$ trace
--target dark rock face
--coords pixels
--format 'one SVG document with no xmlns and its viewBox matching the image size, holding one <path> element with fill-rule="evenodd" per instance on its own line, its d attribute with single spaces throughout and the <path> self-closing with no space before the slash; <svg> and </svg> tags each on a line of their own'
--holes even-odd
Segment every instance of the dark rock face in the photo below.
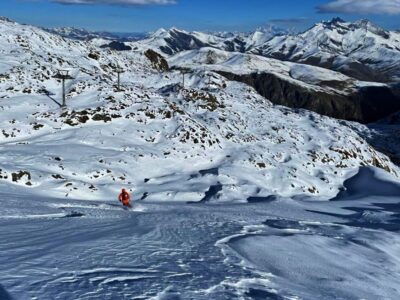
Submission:
<svg viewBox="0 0 400 300">
<path fill-rule="evenodd" d="M 169 70 L 169 66 L 167 61 L 165 60 L 163 56 L 162 56 L 156 52 L 150 49 L 144 53 L 147 58 L 149 59 L 152 64 L 153 68 L 154 68 L 159 71 L 167 71 Z"/>
<path fill-rule="evenodd" d="M 269 73 L 257 73 L 242 75 L 238 75 L 226 72 L 219 71 L 219 73 L 228 79 L 244 83 L 255 88 L 258 93 L 276 104 L 287 106 L 293 108 L 300 108 L 310 110 L 326 116 L 365 123 L 373 122 L 383 118 L 400 110 L 400 96 L 397 92 L 388 87 L 381 87 L 373 86 L 362 88 L 348 95 L 334 94 L 326 92 L 313 91 L 287 81 Z"/>
<path fill-rule="evenodd" d="M 99 60 L 100 58 L 100 54 L 97 52 L 92 52 L 88 54 L 88 57 L 95 60 Z"/>
<path fill-rule="evenodd" d="M 105 45 L 99 46 L 102 48 L 109 48 L 113 50 L 120 51 L 128 51 L 133 49 L 129 46 L 127 46 L 122 42 L 114 41 L 110 43 Z"/>
<path fill-rule="evenodd" d="M 240 52 L 244 53 L 246 50 L 246 43 L 242 40 L 238 38 L 236 38 L 232 41 L 228 41 L 230 40 L 224 42 L 226 51 L 233 51 Z"/>
<path fill-rule="evenodd" d="M 166 54 L 171 55 L 184 50 L 188 50 L 199 49 L 203 47 L 209 46 L 211 46 L 204 43 L 193 36 L 184 32 L 183 32 L 176 30 L 171 30 L 170 32 L 171 38 L 168 38 L 164 40 L 167 42 L 168 46 L 164 46 L 159 49 Z"/>
</svg>

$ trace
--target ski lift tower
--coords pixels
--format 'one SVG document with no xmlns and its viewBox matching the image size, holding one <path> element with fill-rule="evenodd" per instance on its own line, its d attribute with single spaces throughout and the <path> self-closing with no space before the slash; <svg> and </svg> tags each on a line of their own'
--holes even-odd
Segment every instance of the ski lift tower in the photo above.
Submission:
<svg viewBox="0 0 400 300">
<path fill-rule="evenodd" d="M 125 72 L 121 67 L 117 67 L 115 70 L 115 71 L 117 74 L 117 87 L 118 91 L 121 91 L 120 84 L 120 74 L 121 74 Z"/>
<path fill-rule="evenodd" d="M 70 75 L 68 70 L 59 70 L 58 73 L 52 78 L 61 79 L 62 81 L 62 106 L 60 107 L 66 107 L 66 101 L 65 84 L 65 80 L 70 80 L 75 79 Z"/>
<path fill-rule="evenodd" d="M 185 86 L 185 74 L 190 73 L 185 69 L 181 69 L 182 79 L 182 87 L 184 90 Z"/>
</svg>

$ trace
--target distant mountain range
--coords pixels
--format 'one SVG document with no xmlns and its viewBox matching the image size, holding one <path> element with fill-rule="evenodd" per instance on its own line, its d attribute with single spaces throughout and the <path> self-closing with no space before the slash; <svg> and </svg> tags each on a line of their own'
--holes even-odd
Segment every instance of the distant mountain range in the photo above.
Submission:
<svg viewBox="0 0 400 300">
<path fill-rule="evenodd" d="M 128 42 L 130 47 L 118 46 L 114 50 L 145 49 L 150 48 L 168 56 L 184 51 L 210 47 L 231 52 L 250 53 L 286 61 L 298 62 L 335 70 L 356 79 L 377 82 L 400 82 L 400 31 L 390 31 L 383 29 L 367 20 L 362 20 L 351 23 L 335 17 L 332 21 L 318 23 L 304 32 L 295 34 L 273 26 L 266 26 L 249 33 L 233 32 L 190 32 L 175 28 L 167 29 L 160 29 L 152 33 L 121 33 L 93 32 L 82 29 L 66 28 L 47 29 L 47 31 L 64 37 L 81 40 L 103 39 L 109 41 Z"/>
<path fill-rule="evenodd" d="M 385 30 L 373 24 L 367 20 L 362 20 L 352 23 L 336 18 L 330 21 L 318 23 L 305 32 L 297 34 L 289 34 L 272 27 L 267 30 L 257 30 L 249 34 L 237 33 L 231 33 L 217 34 L 185 31 L 174 28 L 169 30 L 162 29 L 152 34 L 148 38 L 135 42 L 132 48 L 151 48 L 166 55 L 173 55 L 182 51 L 199 49 L 205 47 L 210 47 L 225 51 L 246 53 L 250 53 L 286 61 L 299 62 L 335 70 L 359 80 L 386 82 L 400 82 L 400 32 Z"/>
<path fill-rule="evenodd" d="M 59 28 L 42 28 L 50 33 L 56 34 L 66 38 L 81 40 L 103 39 L 108 40 L 123 42 L 135 41 L 143 39 L 149 36 L 147 33 L 114 33 L 102 31 L 89 31 L 85 29 L 82 29 L 70 27 L 63 27 Z"/>
<path fill-rule="evenodd" d="M 154 48 L 162 52 L 167 55 L 172 55 L 182 51 L 198 49 L 205 47 L 211 47 L 226 51 L 237 52 L 246 52 L 262 45 L 273 37 L 283 35 L 286 33 L 279 29 L 273 27 L 259 28 L 256 31 L 248 33 L 215 33 L 193 32 L 189 32 L 175 28 L 169 30 L 161 29 L 153 33 L 146 39 L 138 41 L 138 44 L 144 47 Z"/>
<path fill-rule="evenodd" d="M 338 71 L 361 80 L 380 81 L 386 82 L 393 80 L 397 81 L 400 80 L 400 36 L 399 32 L 385 30 L 375 25 L 367 20 L 362 20 L 350 23 L 337 18 L 329 22 L 322 22 L 315 25 L 310 29 L 300 34 L 277 37 L 275 37 L 259 47 L 251 50 L 251 52 L 260 55 L 280 59 L 320 66 Z"/>
</svg>

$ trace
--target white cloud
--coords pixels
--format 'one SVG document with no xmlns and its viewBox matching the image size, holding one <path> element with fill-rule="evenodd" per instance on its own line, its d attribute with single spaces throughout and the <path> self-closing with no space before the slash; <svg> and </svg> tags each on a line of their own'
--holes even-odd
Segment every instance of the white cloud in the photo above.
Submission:
<svg viewBox="0 0 400 300">
<path fill-rule="evenodd" d="M 324 13 L 340 13 L 363 14 L 380 14 L 395 15 L 400 14 L 400 0 L 335 0 L 326 4 L 317 7 L 318 11 Z"/>
<path fill-rule="evenodd" d="M 161 5 L 176 4 L 176 0 L 49 0 L 52 2 L 63 4 L 99 4 L 120 5 L 131 5 L 135 6 L 156 5 Z"/>
</svg>

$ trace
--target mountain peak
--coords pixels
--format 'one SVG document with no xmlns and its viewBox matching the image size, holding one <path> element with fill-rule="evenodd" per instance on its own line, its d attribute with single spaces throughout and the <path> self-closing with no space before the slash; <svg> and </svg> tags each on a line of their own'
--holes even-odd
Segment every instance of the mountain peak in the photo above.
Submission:
<svg viewBox="0 0 400 300">
<path fill-rule="evenodd" d="M 172 27 L 168 30 L 171 31 L 179 32 L 183 32 L 185 31 L 176 27 Z"/>
<path fill-rule="evenodd" d="M 333 18 L 330 22 L 332 24 L 343 23 L 347 22 L 346 21 L 339 17 L 337 17 Z"/>
<path fill-rule="evenodd" d="M 159 28 L 159 29 L 155 31 L 152 33 L 151 34 L 152 37 L 157 37 L 164 36 L 168 31 L 164 28 Z"/>
<path fill-rule="evenodd" d="M 370 28 L 376 28 L 381 30 L 385 30 L 384 29 L 373 23 L 370 20 L 366 19 L 360 19 L 362 20 L 355 21 L 353 24 L 361 28 L 369 29 Z"/>
<path fill-rule="evenodd" d="M 361 20 L 354 22 L 355 23 L 351 24 L 357 28 L 365 29 L 367 31 L 371 32 L 384 38 L 387 39 L 390 37 L 390 33 L 381 27 L 373 23 L 367 19 L 361 19 Z"/>
</svg>

